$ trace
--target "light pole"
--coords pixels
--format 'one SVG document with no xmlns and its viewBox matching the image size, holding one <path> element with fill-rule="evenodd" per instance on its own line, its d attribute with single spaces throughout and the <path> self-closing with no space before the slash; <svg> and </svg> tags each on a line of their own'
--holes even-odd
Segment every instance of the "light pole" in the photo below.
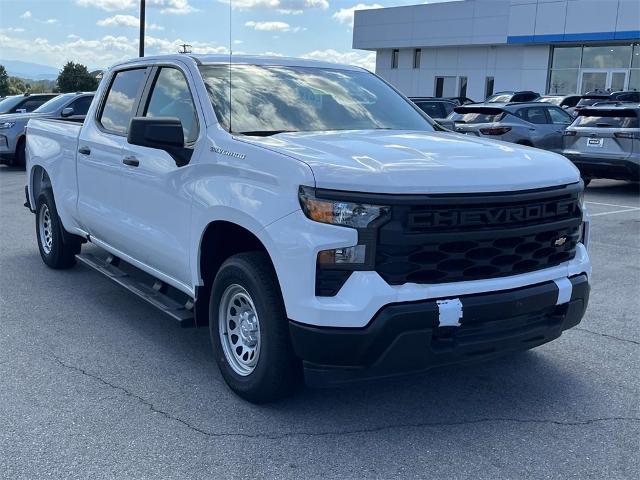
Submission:
<svg viewBox="0 0 640 480">
<path fill-rule="evenodd" d="M 140 0 L 140 20 L 139 51 L 139 57 L 144 57 L 144 47 L 145 25 L 145 0 Z"/>
</svg>

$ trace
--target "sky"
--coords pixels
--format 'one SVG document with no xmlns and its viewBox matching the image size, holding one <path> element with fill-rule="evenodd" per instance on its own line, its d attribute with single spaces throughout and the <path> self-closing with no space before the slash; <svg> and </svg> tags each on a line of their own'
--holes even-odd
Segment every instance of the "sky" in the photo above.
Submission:
<svg viewBox="0 0 640 480">
<path fill-rule="evenodd" d="M 361 9 L 421 3 L 426 1 L 388 0 L 365 1 L 351 0 L 231 0 L 231 40 L 230 44 L 229 0 L 146 0 L 146 28 L 145 55 L 176 53 L 183 43 L 191 44 L 194 53 L 228 53 L 230 47 L 234 53 L 283 55 L 319 59 L 360 65 L 373 70 L 375 62 L 375 53 L 351 49 L 353 13 L 354 9 Z M 138 56 L 138 30 L 139 0 L 0 0 L 0 58 L 38 63 L 59 68 L 67 61 L 81 62 L 91 69 L 104 68 L 117 61 Z"/>
</svg>

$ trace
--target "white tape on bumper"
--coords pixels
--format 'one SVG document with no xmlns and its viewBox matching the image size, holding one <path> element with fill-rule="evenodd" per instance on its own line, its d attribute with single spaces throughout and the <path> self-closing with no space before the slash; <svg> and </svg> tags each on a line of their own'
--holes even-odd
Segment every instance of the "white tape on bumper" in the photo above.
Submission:
<svg viewBox="0 0 640 480">
<path fill-rule="evenodd" d="M 439 311 L 439 326 L 460 326 L 460 320 L 463 316 L 462 305 L 461 301 L 457 298 L 453 299 L 443 300 L 438 300 L 437 303 Z"/>
<path fill-rule="evenodd" d="M 572 284 L 570 280 L 566 278 L 555 279 L 554 282 L 558 288 L 558 296 L 557 300 L 556 305 L 560 305 L 569 302 L 571 298 L 572 292 Z"/>
</svg>

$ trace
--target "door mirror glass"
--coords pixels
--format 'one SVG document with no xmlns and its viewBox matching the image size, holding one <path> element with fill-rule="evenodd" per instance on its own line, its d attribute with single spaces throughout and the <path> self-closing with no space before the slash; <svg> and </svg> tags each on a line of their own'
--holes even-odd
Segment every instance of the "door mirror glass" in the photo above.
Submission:
<svg viewBox="0 0 640 480">
<path fill-rule="evenodd" d="M 65 118 L 73 115 L 74 114 L 74 110 L 73 107 L 67 107 L 63 109 L 61 113 L 61 117 Z"/>
<path fill-rule="evenodd" d="M 184 136 L 182 124 L 178 118 L 172 117 L 135 117 L 131 119 L 128 131 L 127 140 L 129 144 L 134 145 L 163 150 L 170 154 L 175 161 L 177 166 L 181 166 L 185 165 L 189 162 L 191 154 L 191 150 L 184 147 Z"/>
</svg>

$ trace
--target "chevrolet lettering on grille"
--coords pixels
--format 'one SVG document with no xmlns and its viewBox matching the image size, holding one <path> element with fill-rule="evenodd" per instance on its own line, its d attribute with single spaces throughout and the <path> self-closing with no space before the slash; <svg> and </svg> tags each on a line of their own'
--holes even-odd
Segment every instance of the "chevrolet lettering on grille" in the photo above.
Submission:
<svg viewBox="0 0 640 480">
<path fill-rule="evenodd" d="M 481 226 L 499 225 L 560 217 L 573 215 L 578 204 L 573 200 L 566 200 L 557 202 L 519 207 L 491 208 L 487 209 L 449 210 L 422 212 L 415 218 L 421 225 L 430 227 Z"/>
</svg>

